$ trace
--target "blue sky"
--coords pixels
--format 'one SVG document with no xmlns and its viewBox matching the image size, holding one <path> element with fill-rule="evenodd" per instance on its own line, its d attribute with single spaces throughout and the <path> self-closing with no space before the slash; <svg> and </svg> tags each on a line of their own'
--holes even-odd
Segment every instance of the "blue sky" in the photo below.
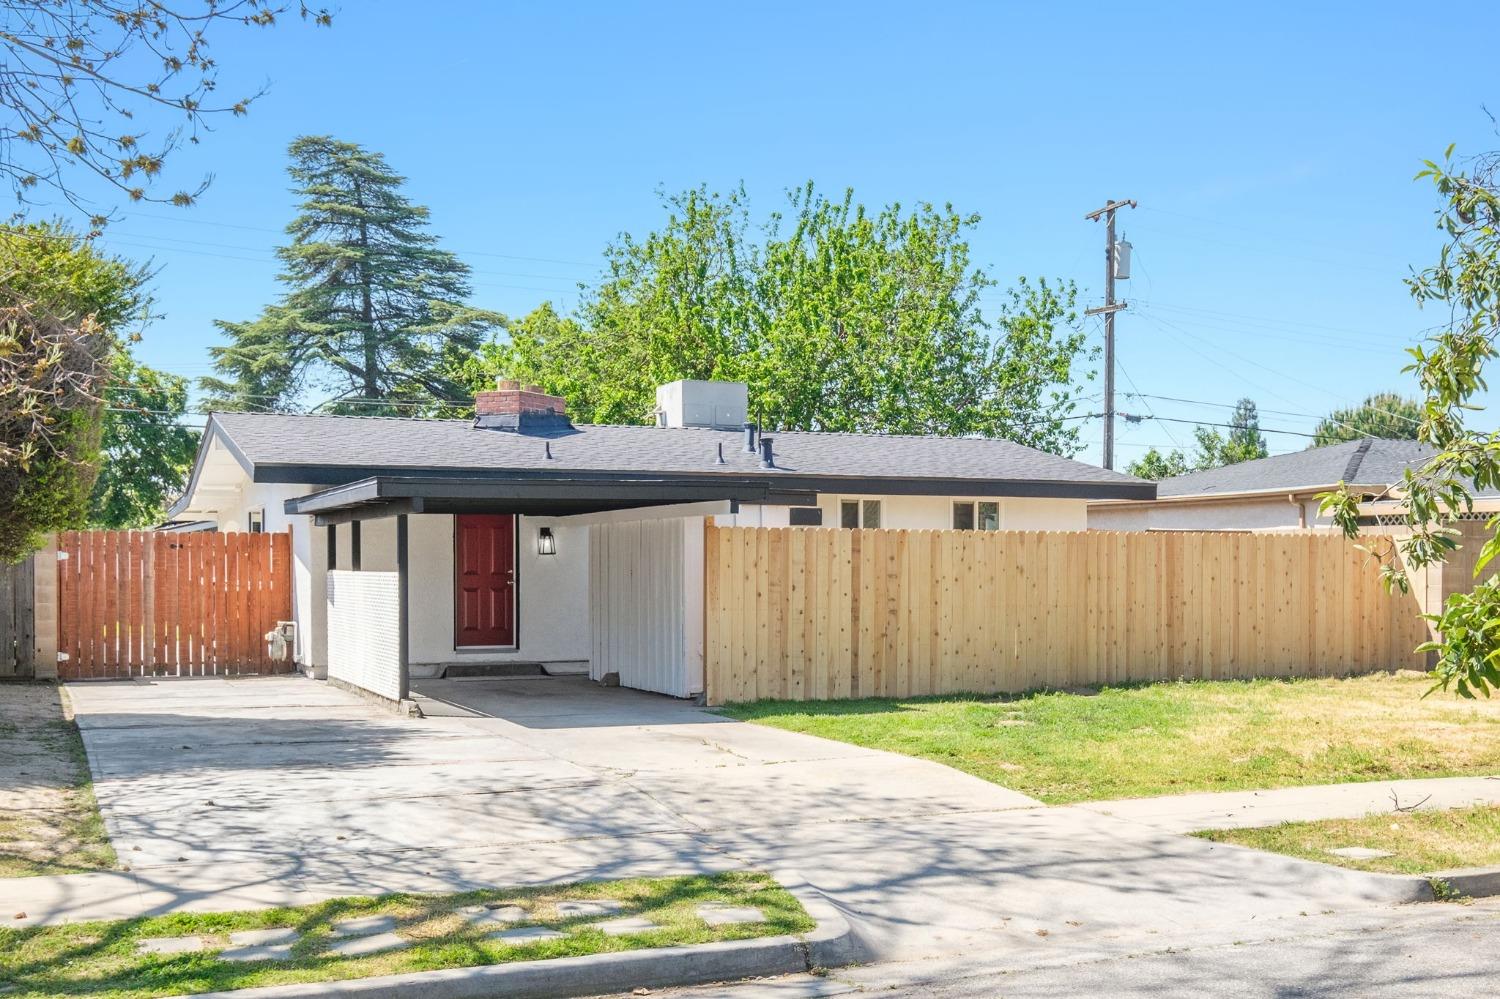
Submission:
<svg viewBox="0 0 1500 999">
<path fill-rule="evenodd" d="M 1411 175 L 1452 141 L 1472 153 L 1497 143 L 1481 105 L 1500 106 L 1500 80 L 1484 59 L 1463 58 L 1452 22 L 1404 3 L 883 4 L 879 3 L 637 4 L 396 3 L 347 2 L 329 30 L 289 23 L 273 31 L 225 31 L 215 42 L 225 93 L 272 84 L 247 119 L 223 122 L 201 146 L 177 154 L 167 182 L 185 186 L 205 171 L 215 180 L 196 208 L 125 210 L 104 241 L 119 253 L 155 259 L 161 319 L 138 351 L 148 363 L 193 377 L 206 373 L 214 319 L 250 319 L 279 293 L 271 251 L 295 208 L 284 173 L 286 145 L 298 134 L 329 133 L 383 152 L 409 180 L 409 195 L 432 208 L 433 229 L 474 268 L 476 303 L 519 315 L 546 298 L 566 307 L 599 267 L 601 248 L 620 231 L 646 232 L 662 218 L 656 189 L 745 184 L 763 212 L 808 178 L 832 193 L 851 185 L 865 204 L 930 200 L 984 217 L 972 240 L 975 258 L 1005 284 L 1022 275 L 1074 278 L 1093 303 L 1102 293 L 1102 230 L 1082 216 L 1109 198 L 1137 198 L 1141 209 L 1120 216 L 1135 251 L 1135 276 L 1120 292 L 1136 304 L 1119 321 L 1120 390 L 1164 398 L 1122 398 L 1122 411 L 1182 420 L 1223 420 L 1239 395 L 1256 398 L 1266 427 L 1308 432 L 1316 415 L 1381 388 L 1408 389 L 1400 347 L 1439 319 L 1414 307 L 1400 279 L 1435 256 L 1434 196 Z M 1149 446 L 1191 442 L 1191 425 L 1151 419 L 1119 427 L 1121 465 Z M 1464 33 L 1488 38 L 1500 27 L 1500 12 L 1480 5 L 1465 13 Z M 1305 437 L 1269 434 L 1272 452 L 1299 450 Z M 1086 426 L 1087 459 L 1098 460 L 1098 422 Z"/>
</svg>

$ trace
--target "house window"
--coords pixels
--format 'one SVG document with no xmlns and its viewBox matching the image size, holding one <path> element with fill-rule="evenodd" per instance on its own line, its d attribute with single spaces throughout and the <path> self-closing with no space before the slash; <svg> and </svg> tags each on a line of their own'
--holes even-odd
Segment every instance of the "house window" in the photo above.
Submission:
<svg viewBox="0 0 1500 999">
<path fill-rule="evenodd" d="M 869 499 L 861 500 L 846 499 L 840 502 L 840 526 L 849 529 L 863 528 L 872 529 L 881 527 L 882 501 Z"/>
<path fill-rule="evenodd" d="M 977 502 L 954 502 L 952 527 L 957 530 L 971 530 L 975 529 L 989 531 L 999 530 L 999 503 L 995 501 L 981 501 Z"/>
<path fill-rule="evenodd" d="M 264 509 L 247 511 L 247 531 L 250 533 L 263 533 L 265 529 L 264 524 Z"/>
</svg>

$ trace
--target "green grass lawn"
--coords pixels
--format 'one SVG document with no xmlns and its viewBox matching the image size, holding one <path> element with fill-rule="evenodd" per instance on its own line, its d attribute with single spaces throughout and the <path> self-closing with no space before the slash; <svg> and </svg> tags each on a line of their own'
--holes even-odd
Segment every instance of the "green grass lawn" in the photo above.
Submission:
<svg viewBox="0 0 1500 999">
<path fill-rule="evenodd" d="M 1500 865 L 1500 806 L 1485 805 L 1458 809 L 1373 814 L 1364 818 L 1286 823 L 1266 828 L 1203 831 L 1194 835 L 1217 842 L 1231 843 L 1351 868 L 1392 873 L 1425 874 L 1461 868 Z M 1346 847 L 1363 847 L 1390 852 L 1391 857 L 1358 859 L 1330 855 L 1327 850 Z"/>
<path fill-rule="evenodd" d="M 113 868 L 118 863 L 96 804 L 83 743 L 75 723 L 66 708 L 65 695 L 56 684 L 33 682 L 0 683 L 0 878 L 76 873 Z"/>
<path fill-rule="evenodd" d="M 442 896 L 408 895 L 340 899 L 310 906 L 235 913 L 190 914 L 23 929 L 0 929 L 0 988 L 7 999 L 88 995 L 100 999 L 130 999 L 281 984 L 324 981 L 806 932 L 816 925 L 793 896 L 763 873 L 734 872 L 721 875 L 597 882 L 540 889 L 489 890 Z M 139 955 L 135 945 L 142 939 L 196 934 L 210 937 L 215 947 L 225 946 L 232 931 L 293 926 L 303 934 L 290 960 L 239 963 L 219 960 L 214 949 L 173 955 Z M 415 942 L 409 948 L 358 958 L 319 956 L 333 921 L 371 915 L 396 916 L 399 934 Z M 522 925 L 545 926 L 568 933 L 562 939 L 516 944 L 487 940 L 488 930 L 471 927 L 457 910 L 481 903 L 517 904 L 527 911 Z M 599 916 L 560 918 L 553 906 L 562 899 L 613 899 L 622 903 L 621 915 L 642 915 L 661 925 L 661 930 L 612 937 L 588 926 Z M 712 928 L 698 918 L 694 908 L 705 901 L 759 907 L 767 921 Z"/>
<path fill-rule="evenodd" d="M 1431 681 L 1422 676 L 1384 674 L 1342 679 L 1177 682 L 1104 689 L 1085 693 L 1039 692 L 1016 696 L 953 696 L 813 702 L 764 701 L 725 706 L 721 711 L 730 717 L 932 760 L 1052 803 L 1358 781 L 1500 772 L 1500 700 L 1463 701 L 1440 692 L 1421 699 Z"/>
</svg>

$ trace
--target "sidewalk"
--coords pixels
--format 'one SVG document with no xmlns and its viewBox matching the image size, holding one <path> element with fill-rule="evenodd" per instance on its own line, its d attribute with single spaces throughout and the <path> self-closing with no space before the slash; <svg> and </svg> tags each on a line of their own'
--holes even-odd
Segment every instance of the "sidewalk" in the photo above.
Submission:
<svg viewBox="0 0 1500 999">
<path fill-rule="evenodd" d="M 1417 779 L 1299 787 L 1269 790 L 1190 794 L 1148 798 L 1082 803 L 1070 806 L 1146 826 L 1157 831 L 1183 834 L 1210 828 L 1239 828 L 1272 825 L 1283 822 L 1362 817 L 1371 813 L 1393 811 L 1397 801 L 1403 809 L 1421 803 L 1423 811 L 1500 803 L 1500 776 Z"/>
</svg>

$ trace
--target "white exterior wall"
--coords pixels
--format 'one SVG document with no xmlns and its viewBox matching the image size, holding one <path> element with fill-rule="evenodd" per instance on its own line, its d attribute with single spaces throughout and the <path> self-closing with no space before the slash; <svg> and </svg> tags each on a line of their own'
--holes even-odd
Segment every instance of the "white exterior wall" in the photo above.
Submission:
<svg viewBox="0 0 1500 999">
<path fill-rule="evenodd" d="M 1080 499 L 1055 499 L 1051 498 L 820 494 L 817 505 L 822 512 L 822 527 L 840 527 L 840 504 L 842 500 L 880 499 L 882 506 L 882 528 L 915 530 L 952 530 L 952 505 L 957 502 L 993 501 L 1000 505 L 1000 530 L 1017 530 L 1081 531 L 1088 527 L 1088 501 Z M 734 518 L 715 517 L 716 522 L 728 526 L 788 526 L 791 507 L 759 507 L 746 505 Z"/>
<path fill-rule="evenodd" d="M 593 640 L 589 674 L 596 680 L 615 672 L 621 685 L 684 698 L 703 692 L 704 521 L 701 517 L 595 524 L 590 530 L 590 632 Z"/>
<path fill-rule="evenodd" d="M 298 625 L 294 661 L 321 675 L 327 664 L 326 545 L 326 529 L 313 527 L 311 516 L 285 514 L 284 500 L 305 495 L 321 487 L 303 484 L 254 484 L 246 477 L 238 490 L 219 503 L 214 518 L 221 532 L 244 532 L 248 526 L 248 515 L 251 510 L 263 510 L 266 532 L 290 532 L 293 563 L 293 617 Z"/>
<path fill-rule="evenodd" d="M 399 581 L 397 573 L 338 570 L 327 573 L 328 677 L 368 691 L 392 701 L 400 698 Z"/>
<path fill-rule="evenodd" d="M 517 646 L 512 649 L 460 649 L 455 644 L 455 522 L 452 515 L 408 515 L 410 662 L 414 675 L 435 675 L 440 664 L 479 662 L 531 662 L 584 665 L 590 657 L 590 639 L 587 631 L 589 544 L 587 527 L 565 526 L 545 518 L 518 517 L 517 530 Z M 364 521 L 361 528 L 361 569 L 369 571 L 395 571 L 395 518 Z M 540 527 L 551 526 L 556 540 L 556 555 L 544 556 L 537 554 L 536 536 Z M 347 527 L 340 527 L 340 559 L 346 558 Z"/>
<path fill-rule="evenodd" d="M 1176 530 L 1184 531 L 1281 531 L 1298 529 L 1304 516 L 1308 528 L 1332 529 L 1332 519 L 1319 515 L 1317 498 L 1300 498 L 1295 504 L 1285 495 L 1199 502 L 1161 502 L 1151 505 L 1116 505 L 1098 501 L 1088 508 L 1088 525 L 1090 529 L 1116 531 Z"/>
</svg>

